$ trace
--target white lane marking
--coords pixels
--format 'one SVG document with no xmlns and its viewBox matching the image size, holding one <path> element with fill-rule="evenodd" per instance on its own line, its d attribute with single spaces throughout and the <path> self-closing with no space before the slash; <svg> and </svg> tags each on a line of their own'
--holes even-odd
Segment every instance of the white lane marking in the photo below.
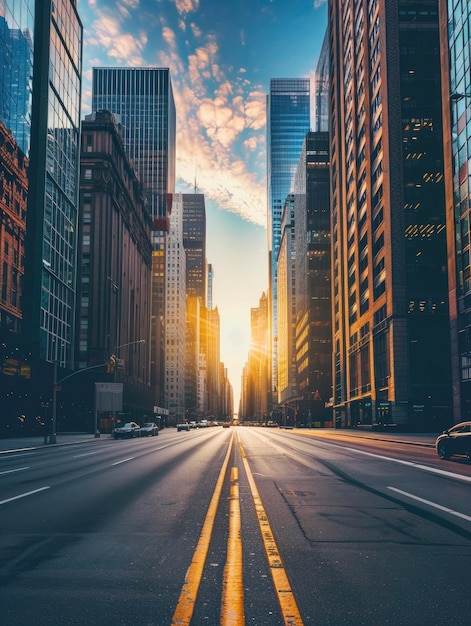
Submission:
<svg viewBox="0 0 471 626">
<path fill-rule="evenodd" d="M 129 457 L 131 458 L 124 459 L 120 461 L 113 463 L 112 466 L 115 466 L 126 462 L 134 459 L 136 457 Z"/>
<path fill-rule="evenodd" d="M 460 480 L 466 482 L 471 482 L 471 476 L 467 476 L 458 474 L 444 470 L 442 470 L 417 463 L 393 458 L 352 448 L 341 446 L 337 444 L 327 444 L 357 453 L 376 458 L 393 462 L 436 474 Z"/>
<path fill-rule="evenodd" d="M 102 451 L 96 451 L 92 452 L 85 453 L 78 455 L 74 455 L 73 458 L 78 458 L 82 457 L 87 456 L 98 454 L 102 453 L 100 452 Z"/>
<path fill-rule="evenodd" d="M 0 505 L 2 505 L 12 501 L 26 497 L 42 491 L 46 490 L 50 488 L 51 487 L 47 486 L 32 491 L 21 494 L 5 500 L 1 501 L 0 500 Z"/>
<path fill-rule="evenodd" d="M 35 454 L 35 452 L 27 452 L 32 448 L 23 448 L 19 449 L 9 450 L 4 450 L 0 451 L 0 455 L 7 455 L 11 455 L 15 453 L 21 453 L 21 457 Z M 9 457 L 5 456 L 5 459 Z M 33 449 L 36 450 L 37 448 Z"/>
<path fill-rule="evenodd" d="M 449 508 L 443 506 L 410 493 L 401 490 L 390 486 L 389 485 L 388 489 L 395 492 L 412 499 L 455 516 L 456 516 L 467 521 L 471 521 L 471 516 L 469 516 Z"/>
<path fill-rule="evenodd" d="M 18 468 L 4 471 L 0 472 L 0 475 L 8 474 L 26 470 L 31 468 L 27 467 L 20 467 L 22 468 Z"/>
</svg>

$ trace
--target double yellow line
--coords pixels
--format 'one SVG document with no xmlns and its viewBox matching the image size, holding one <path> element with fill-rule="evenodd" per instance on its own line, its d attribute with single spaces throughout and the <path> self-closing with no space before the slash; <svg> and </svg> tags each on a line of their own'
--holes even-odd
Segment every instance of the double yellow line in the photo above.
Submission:
<svg viewBox="0 0 471 626">
<path fill-rule="evenodd" d="M 243 626 L 245 622 L 244 609 L 243 568 L 240 507 L 238 475 L 238 467 L 231 467 L 229 529 L 226 564 L 224 570 L 221 609 L 221 626 Z M 239 447 L 252 496 L 268 563 L 285 626 L 302 626 L 303 622 L 276 544 L 272 531 L 241 442 L 237 432 Z M 230 442 L 206 516 L 200 536 L 170 626 L 190 625 L 205 562 L 209 548 L 210 540 L 235 437 L 233 432 Z"/>
</svg>

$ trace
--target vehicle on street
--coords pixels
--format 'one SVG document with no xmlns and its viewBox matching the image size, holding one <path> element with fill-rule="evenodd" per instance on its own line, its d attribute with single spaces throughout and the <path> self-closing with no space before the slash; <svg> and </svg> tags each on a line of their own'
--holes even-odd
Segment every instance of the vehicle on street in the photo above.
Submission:
<svg viewBox="0 0 471 626">
<path fill-rule="evenodd" d="M 190 421 L 189 426 L 192 429 L 194 429 L 198 428 L 198 423 L 197 425 L 196 421 Z"/>
<path fill-rule="evenodd" d="M 223 428 L 229 428 L 231 426 L 230 422 L 224 422 L 223 424 Z"/>
<path fill-rule="evenodd" d="M 115 428 L 113 433 L 114 439 L 125 438 L 132 438 L 139 437 L 141 433 L 140 432 L 140 426 L 135 422 L 126 422 L 123 426 Z"/>
<path fill-rule="evenodd" d="M 438 456 L 442 459 L 446 460 L 455 455 L 464 455 L 471 459 L 471 422 L 462 422 L 445 431 L 436 438 L 436 448 Z"/>
<path fill-rule="evenodd" d="M 178 424 L 177 425 L 177 430 L 178 432 L 183 431 L 189 431 L 190 429 L 190 424 L 186 423 L 180 423 Z"/>
<path fill-rule="evenodd" d="M 140 435 L 143 436 L 158 436 L 159 432 L 159 429 L 157 425 L 153 422 L 148 422 L 150 423 L 144 423 L 144 424 L 140 429 Z"/>
</svg>

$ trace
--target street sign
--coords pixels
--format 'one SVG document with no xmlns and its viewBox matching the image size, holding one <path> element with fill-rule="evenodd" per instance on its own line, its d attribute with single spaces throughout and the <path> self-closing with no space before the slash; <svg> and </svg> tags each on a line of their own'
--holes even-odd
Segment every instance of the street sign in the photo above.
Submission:
<svg viewBox="0 0 471 626">
<path fill-rule="evenodd" d="M 95 411 L 122 411 L 123 399 L 123 383 L 95 383 Z"/>
</svg>

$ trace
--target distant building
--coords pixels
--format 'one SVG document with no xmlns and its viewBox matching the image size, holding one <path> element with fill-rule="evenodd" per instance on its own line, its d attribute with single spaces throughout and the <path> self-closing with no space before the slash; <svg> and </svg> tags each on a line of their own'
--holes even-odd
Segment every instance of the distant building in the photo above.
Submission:
<svg viewBox="0 0 471 626">
<path fill-rule="evenodd" d="M 268 242 L 270 270 L 269 298 L 271 303 L 272 369 L 272 390 L 275 403 L 277 396 L 277 269 L 278 252 L 281 240 L 281 218 L 286 197 L 292 190 L 292 186 L 304 139 L 310 128 L 310 79 L 284 78 L 270 80 L 270 92 L 267 98 L 267 152 Z"/>
<path fill-rule="evenodd" d="M 166 343 L 165 358 L 165 404 L 169 411 L 170 421 L 182 421 L 185 417 L 186 348 L 185 344 L 186 322 L 186 256 L 183 244 L 183 205 L 182 194 L 174 194 L 172 211 L 169 217 L 170 227 L 167 238 L 166 259 L 167 264 L 166 273 L 166 284 L 165 339 Z"/>
<path fill-rule="evenodd" d="M 82 123 L 81 153 L 79 247 L 78 262 L 77 340 L 76 353 L 82 368 L 109 363 L 112 356 L 116 357 L 116 364 L 108 380 L 124 383 L 123 410 L 130 419 L 140 420 L 145 413 L 151 418 L 154 406 L 150 385 L 150 341 L 151 267 L 151 220 L 143 190 L 125 151 L 120 128 L 114 115 L 106 111 L 99 111 L 85 117 Z M 98 380 L 104 381 L 103 370 Z"/>
<path fill-rule="evenodd" d="M 415 429 L 424 428 L 436 431 L 452 421 L 450 338 L 448 291 L 440 55 L 437 1 L 373 2 L 336 0 L 330 3 L 329 34 L 331 41 L 331 177 L 334 374 L 333 397 L 337 425 L 371 424 L 375 426 L 393 424 Z"/>
<path fill-rule="evenodd" d="M 198 194 L 182 194 L 183 202 L 183 241 L 186 253 L 187 294 L 190 296 L 196 296 L 201 298 L 201 304 L 207 307 L 207 277 L 206 254 L 206 220 L 205 199 L 204 194 Z"/>
<path fill-rule="evenodd" d="M 329 113 L 330 109 L 329 90 L 329 84 L 330 78 L 329 71 L 330 67 L 329 46 L 329 33 L 326 31 L 318 61 L 316 68 L 315 77 L 314 97 L 315 103 L 315 125 L 314 130 L 318 132 L 329 132 Z"/>
<path fill-rule="evenodd" d="M 282 216 L 281 229 L 281 238 L 278 256 L 278 266 L 277 270 L 278 280 L 278 338 L 277 399 L 278 403 L 284 405 L 296 400 L 297 396 L 296 371 L 296 305 L 295 294 L 296 284 L 295 279 L 296 257 L 297 259 L 295 236 L 295 211 L 294 194 L 289 194 L 286 199 Z"/>
</svg>

